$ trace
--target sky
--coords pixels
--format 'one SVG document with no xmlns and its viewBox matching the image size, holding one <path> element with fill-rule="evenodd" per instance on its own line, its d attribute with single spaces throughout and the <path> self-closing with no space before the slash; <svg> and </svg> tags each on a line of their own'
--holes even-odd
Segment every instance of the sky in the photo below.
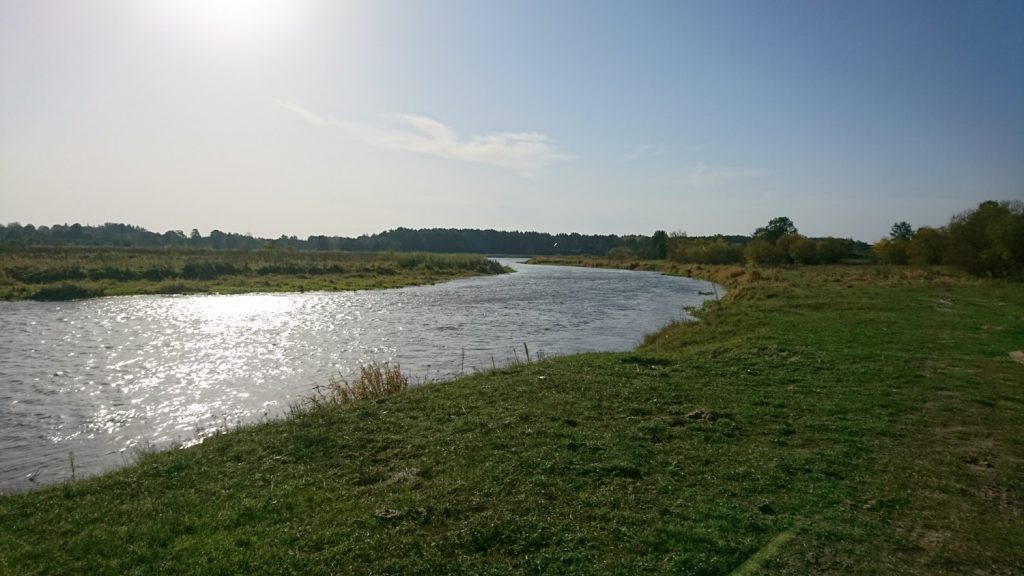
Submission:
<svg viewBox="0 0 1024 576">
<path fill-rule="evenodd" d="M 1019 0 L 636 1 L 420 0 L 0 0 L 0 221 L 39 224 L 123 222 L 158 231 L 216 229 L 265 237 L 370 234 L 397 227 L 485 228 L 597 234 L 649 234 L 658 229 L 695 235 L 748 234 L 777 215 L 790 217 L 802 234 L 876 241 L 897 221 L 933 227 L 985 200 L 1024 200 L 1024 3 Z"/>
</svg>

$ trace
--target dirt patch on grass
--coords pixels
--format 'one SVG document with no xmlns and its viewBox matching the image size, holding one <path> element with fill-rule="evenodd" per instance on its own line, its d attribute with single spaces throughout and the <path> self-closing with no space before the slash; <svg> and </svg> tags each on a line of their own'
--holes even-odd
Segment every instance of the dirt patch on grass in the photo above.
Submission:
<svg viewBox="0 0 1024 576">
<path fill-rule="evenodd" d="M 1009 352 L 1009 357 L 1018 363 L 1024 364 L 1024 350 L 1019 350 L 1017 351 L 1013 351 Z"/>
</svg>

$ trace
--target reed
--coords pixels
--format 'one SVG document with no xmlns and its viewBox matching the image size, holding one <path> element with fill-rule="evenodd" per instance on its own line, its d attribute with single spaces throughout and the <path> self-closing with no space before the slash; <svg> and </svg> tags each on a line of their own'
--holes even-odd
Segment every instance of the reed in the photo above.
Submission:
<svg viewBox="0 0 1024 576">
<path fill-rule="evenodd" d="M 267 251 L 163 249 L 158 250 L 66 247 L 62 248 L 0 248 L 0 300 L 66 300 L 130 294 L 227 293 L 323 290 L 327 291 L 384 288 L 434 283 L 461 277 L 506 272 L 497 262 L 475 255 L 408 253 L 397 255 L 390 253 L 304 252 L 291 253 Z"/>
<path fill-rule="evenodd" d="M 315 387 L 313 395 L 306 401 L 310 407 L 329 406 L 352 403 L 363 400 L 383 398 L 397 394 L 408 388 L 409 380 L 408 376 L 401 371 L 400 364 L 371 362 L 360 366 L 358 376 L 352 381 L 346 380 L 339 375 L 332 376 L 327 385 Z"/>
</svg>

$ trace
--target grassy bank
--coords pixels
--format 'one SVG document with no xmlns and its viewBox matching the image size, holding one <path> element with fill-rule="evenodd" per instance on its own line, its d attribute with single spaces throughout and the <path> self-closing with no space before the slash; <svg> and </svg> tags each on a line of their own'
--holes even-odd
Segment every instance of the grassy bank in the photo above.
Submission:
<svg viewBox="0 0 1024 576">
<path fill-rule="evenodd" d="M 528 264 L 569 266 L 634 270 L 660 272 L 666 274 L 700 278 L 712 281 L 731 289 L 746 286 L 752 282 L 779 279 L 780 268 L 749 268 L 738 265 L 713 265 L 681 263 L 664 260 L 640 260 L 620 259 L 592 256 L 544 256 L 529 258 Z M 835 266 L 829 268 L 832 274 L 850 274 L 863 278 L 868 278 L 854 268 Z M 816 278 L 825 277 L 821 274 L 804 274 L 803 279 L 811 282 Z M 883 273 L 885 268 L 872 268 L 877 275 Z"/>
<path fill-rule="evenodd" d="M 502 273 L 501 266 L 480 256 L 412 253 L 370 253 L 202 250 L 178 249 L 145 250 L 65 247 L 57 248 L 0 249 L 0 300 L 34 299 L 39 300 L 63 300 L 101 296 L 140 294 L 224 293 L 375 289 L 434 283 L 472 275 Z"/>
<path fill-rule="evenodd" d="M 1024 567 L 1022 508 L 1024 497 L 1024 367 L 1008 354 L 1024 347 L 1024 290 L 1017 284 L 970 280 L 956 275 L 864 267 L 759 271 L 704 269 L 706 276 L 730 278 L 730 297 L 706 309 L 700 323 L 668 326 L 633 352 L 571 356 L 409 390 L 387 398 L 306 411 L 291 418 L 214 437 L 191 449 L 147 455 L 135 466 L 106 475 L 0 499 L 0 573 L 22 573 L 569 574 L 1014 574 Z"/>
</svg>

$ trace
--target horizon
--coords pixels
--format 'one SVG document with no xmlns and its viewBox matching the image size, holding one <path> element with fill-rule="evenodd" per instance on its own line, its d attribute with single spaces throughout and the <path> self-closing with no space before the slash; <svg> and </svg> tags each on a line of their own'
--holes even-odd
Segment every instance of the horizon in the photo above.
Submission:
<svg viewBox="0 0 1024 576">
<path fill-rule="evenodd" d="M 456 0 L 426 3 L 300 0 L 103 0 L 95 2 L 0 3 L 0 220 L 35 225 L 124 223 L 154 231 L 222 231 L 264 238 L 371 235 L 398 228 L 490 229 L 622 236 L 685 231 L 689 236 L 748 235 L 774 217 L 789 216 L 802 234 L 876 242 L 898 221 L 935 228 L 986 200 L 1008 201 L 1024 199 L 1024 4 L 1010 0 L 940 6 L 924 1 L 817 4 L 602 2 L 479 4 Z"/>
<path fill-rule="evenodd" d="M 526 229 L 462 228 L 447 227 L 413 228 L 398 226 L 370 233 L 355 235 L 337 235 L 323 234 L 263 236 L 250 233 L 214 228 L 205 232 L 197 228 L 177 228 L 164 230 L 152 229 L 125 222 L 107 222 L 99 224 L 73 223 L 38 224 L 27 222 L 0 222 L 0 226 L 9 226 L 14 225 L 52 228 L 56 226 L 72 226 L 76 224 L 86 227 L 101 228 L 106 225 L 127 226 L 139 228 L 146 232 L 160 234 L 171 232 L 181 232 L 187 237 L 193 229 L 204 238 L 209 238 L 213 230 L 226 234 L 251 237 L 257 240 L 275 241 L 284 238 L 306 241 L 318 237 L 330 237 L 354 239 L 364 236 L 372 237 L 403 229 L 420 232 L 434 230 L 475 231 L 490 231 L 502 233 L 543 234 L 553 236 L 578 234 L 584 236 L 604 237 L 609 236 L 620 238 L 637 237 L 651 237 L 650 233 L 615 234 L 611 233 L 583 233 L 572 231 L 562 231 L 556 232 Z M 691 238 L 739 237 L 754 238 L 754 232 L 743 234 L 710 234 L 706 235 L 682 234 Z M 868 244 L 872 242 L 850 237 L 836 237 L 841 239 Z M 672 232 L 660 230 L 671 236 L 682 232 Z"/>
</svg>

